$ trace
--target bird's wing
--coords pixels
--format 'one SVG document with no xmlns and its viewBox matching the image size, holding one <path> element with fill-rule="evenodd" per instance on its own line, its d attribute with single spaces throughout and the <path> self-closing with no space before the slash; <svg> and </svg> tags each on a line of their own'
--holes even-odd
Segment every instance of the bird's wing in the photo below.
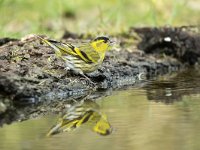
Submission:
<svg viewBox="0 0 200 150">
<path fill-rule="evenodd" d="M 59 50 L 62 54 L 68 54 L 76 56 L 78 54 L 74 51 L 75 47 L 73 45 L 69 44 L 67 44 L 51 40 L 47 40 L 48 42 L 49 43 L 46 42 L 48 45 L 55 49 L 55 48 Z"/>
<path fill-rule="evenodd" d="M 96 51 L 94 49 L 90 44 L 91 43 L 86 43 L 88 44 L 84 44 L 78 47 L 83 54 L 87 56 L 88 59 L 94 63 L 97 63 L 99 61 L 100 57 L 99 53 Z"/>
<path fill-rule="evenodd" d="M 57 41 L 51 40 L 47 40 L 39 36 L 38 36 L 43 42 L 47 44 L 54 49 L 56 53 L 62 56 L 68 55 L 72 55 L 82 60 L 87 63 L 94 63 L 98 62 L 98 61 L 100 57 L 98 53 L 98 52 L 95 51 L 89 43 L 85 43 L 80 46 L 76 47 L 75 46 L 71 44 L 63 43 Z"/>
<path fill-rule="evenodd" d="M 87 63 L 97 63 L 100 58 L 99 53 L 93 49 L 91 45 L 89 43 L 85 43 L 81 45 L 76 47 L 70 44 L 63 44 L 61 45 L 70 47 L 70 52 L 67 53 L 70 54 L 81 59 L 82 60 Z M 60 47 L 60 48 L 64 49 L 61 47 Z"/>
</svg>

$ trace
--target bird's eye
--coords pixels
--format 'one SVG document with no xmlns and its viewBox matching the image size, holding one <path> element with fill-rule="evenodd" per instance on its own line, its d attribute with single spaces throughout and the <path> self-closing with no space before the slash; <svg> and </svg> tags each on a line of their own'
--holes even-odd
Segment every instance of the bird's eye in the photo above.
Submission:
<svg viewBox="0 0 200 150">
<path fill-rule="evenodd" d="M 104 43 L 108 43 L 109 40 L 103 40 Z"/>
</svg>

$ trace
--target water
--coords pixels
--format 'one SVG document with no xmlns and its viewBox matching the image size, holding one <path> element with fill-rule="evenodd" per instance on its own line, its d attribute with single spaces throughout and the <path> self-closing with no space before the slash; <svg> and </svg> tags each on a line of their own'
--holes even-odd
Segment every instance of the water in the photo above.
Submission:
<svg viewBox="0 0 200 150">
<path fill-rule="evenodd" d="M 46 135 L 51 127 L 56 123 L 58 116 L 56 115 L 50 115 L 39 118 L 26 121 L 19 123 L 15 123 L 11 125 L 6 125 L 2 128 L 0 128 L 0 150 L 31 150 L 35 149 L 42 150 L 94 150 L 100 150 L 104 149 L 115 150 L 162 150 L 200 150 L 200 83 L 200 74 L 196 71 L 189 71 L 187 72 L 183 72 L 177 75 L 173 75 L 157 79 L 157 80 L 149 82 L 145 87 L 139 88 L 131 88 L 119 91 L 114 91 L 112 95 L 101 99 L 97 101 L 95 106 L 99 106 L 98 111 L 105 114 L 112 129 L 112 133 L 104 136 L 101 135 L 92 130 L 96 123 L 89 123 L 76 128 L 72 131 L 61 133 L 48 137 Z"/>
</svg>

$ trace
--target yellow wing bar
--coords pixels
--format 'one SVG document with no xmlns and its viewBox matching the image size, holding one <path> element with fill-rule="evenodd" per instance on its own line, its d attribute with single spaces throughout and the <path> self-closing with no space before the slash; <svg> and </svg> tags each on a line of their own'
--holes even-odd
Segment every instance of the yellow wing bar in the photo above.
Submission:
<svg viewBox="0 0 200 150">
<path fill-rule="evenodd" d="M 80 59 L 87 63 L 96 63 L 98 58 L 99 58 L 97 51 L 95 54 L 89 45 L 88 48 L 87 46 L 88 50 L 85 49 L 85 51 L 81 50 L 82 49 L 76 47 L 71 44 L 67 44 L 52 40 L 47 40 L 39 36 L 36 36 L 45 43 L 47 44 L 54 49 L 56 53 L 61 53 L 62 56 L 67 55 L 71 55 Z"/>
</svg>

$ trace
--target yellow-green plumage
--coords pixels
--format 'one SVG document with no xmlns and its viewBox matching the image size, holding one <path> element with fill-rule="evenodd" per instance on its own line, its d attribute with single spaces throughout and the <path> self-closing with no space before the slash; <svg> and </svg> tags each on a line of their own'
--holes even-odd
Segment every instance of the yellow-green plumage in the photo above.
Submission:
<svg viewBox="0 0 200 150">
<path fill-rule="evenodd" d="M 111 44 L 111 41 L 106 37 L 98 37 L 90 42 L 86 44 L 82 44 L 81 46 L 75 46 L 71 44 L 68 44 L 55 41 L 51 40 L 47 40 L 38 36 L 43 42 L 47 44 L 54 49 L 55 52 L 57 57 L 63 59 L 66 63 L 66 68 L 69 69 L 73 70 L 73 71 L 82 75 L 85 76 L 84 73 L 89 73 L 94 71 L 98 69 L 98 68 L 102 63 L 104 59 L 106 51 L 110 48 Z"/>
</svg>

